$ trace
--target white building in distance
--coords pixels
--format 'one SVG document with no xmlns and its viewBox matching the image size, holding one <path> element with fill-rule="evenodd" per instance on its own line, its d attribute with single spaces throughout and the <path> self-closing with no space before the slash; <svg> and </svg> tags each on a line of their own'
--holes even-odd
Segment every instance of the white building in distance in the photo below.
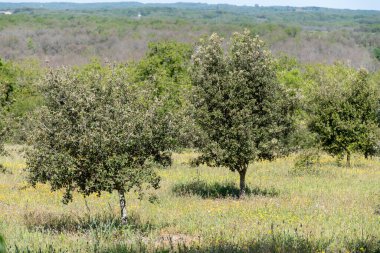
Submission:
<svg viewBox="0 0 380 253">
<path fill-rule="evenodd" d="M 11 11 L 0 11 L 0 14 L 9 15 L 13 14 L 12 13 Z"/>
</svg>

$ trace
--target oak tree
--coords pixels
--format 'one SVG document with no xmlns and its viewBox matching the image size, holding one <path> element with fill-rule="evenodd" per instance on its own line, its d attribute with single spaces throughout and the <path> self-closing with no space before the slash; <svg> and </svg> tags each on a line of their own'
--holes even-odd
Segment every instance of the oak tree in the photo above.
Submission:
<svg viewBox="0 0 380 253">
<path fill-rule="evenodd" d="M 378 95 L 375 89 L 369 81 L 369 74 L 365 69 L 357 70 L 347 67 L 341 64 L 337 64 L 330 67 L 326 67 L 319 66 L 318 70 L 313 74 L 312 78 L 315 82 L 315 87 L 313 91 L 310 95 L 309 108 L 310 116 L 309 129 L 316 134 L 323 149 L 330 154 L 340 157 L 346 154 L 346 165 L 349 167 L 351 163 L 351 156 L 353 152 L 358 152 L 362 153 L 366 156 L 372 155 L 378 150 L 379 142 L 379 134 L 377 114 L 379 106 Z"/>
<path fill-rule="evenodd" d="M 27 164 L 29 172 L 29 182 L 34 185 L 39 182 L 44 183 L 50 183 L 52 190 L 65 189 L 64 200 L 65 204 L 73 198 L 72 192 L 77 191 L 85 196 L 95 193 L 118 191 L 119 196 L 122 222 L 127 223 L 126 201 L 125 195 L 128 191 L 135 190 L 141 193 L 147 188 L 158 188 L 160 179 L 152 165 L 152 156 L 156 155 L 157 150 L 164 151 L 168 146 L 157 146 L 155 139 L 156 128 L 163 123 L 170 132 L 171 124 L 170 114 L 163 116 L 161 108 L 162 102 L 154 96 L 155 91 L 148 85 L 144 86 L 135 84 L 130 82 L 125 66 L 120 65 L 103 67 L 96 63 L 81 69 L 66 69 L 52 70 L 43 81 L 42 88 L 45 104 L 34 116 L 34 124 L 29 141 L 31 148 L 27 153 Z"/>
<path fill-rule="evenodd" d="M 202 154 L 198 159 L 197 163 L 205 163 L 211 166 L 223 166 L 239 173 L 240 177 L 240 196 L 245 195 L 245 178 L 249 163 L 261 159 L 271 159 L 283 153 L 282 144 L 286 137 L 291 131 L 293 125 L 292 115 L 294 104 L 288 92 L 277 81 L 272 57 L 258 36 L 253 36 L 247 30 L 242 33 L 236 33 L 231 37 L 228 53 L 224 52 L 221 38 L 216 33 L 207 39 L 201 40 L 192 58 L 192 77 L 194 88 L 193 103 L 196 109 L 196 119 L 204 133 L 205 139 L 205 144 L 200 150 Z"/>
</svg>

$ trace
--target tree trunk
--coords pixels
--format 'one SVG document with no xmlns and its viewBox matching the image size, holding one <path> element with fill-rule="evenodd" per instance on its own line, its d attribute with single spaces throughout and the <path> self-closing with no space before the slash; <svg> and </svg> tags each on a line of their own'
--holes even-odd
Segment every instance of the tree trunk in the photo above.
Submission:
<svg viewBox="0 0 380 253">
<path fill-rule="evenodd" d="M 347 154 L 346 167 L 351 167 L 351 155 L 350 151 L 347 151 Z"/>
<path fill-rule="evenodd" d="M 239 198 L 243 198 L 245 195 L 246 186 L 245 183 L 245 179 L 247 168 L 247 166 L 244 166 L 242 170 L 239 170 L 240 180 L 240 187 Z"/>
<path fill-rule="evenodd" d="M 120 190 L 118 191 L 119 195 L 120 206 L 121 216 L 121 221 L 123 225 L 126 225 L 127 223 L 127 212 L 126 207 L 125 192 L 124 190 Z"/>
</svg>

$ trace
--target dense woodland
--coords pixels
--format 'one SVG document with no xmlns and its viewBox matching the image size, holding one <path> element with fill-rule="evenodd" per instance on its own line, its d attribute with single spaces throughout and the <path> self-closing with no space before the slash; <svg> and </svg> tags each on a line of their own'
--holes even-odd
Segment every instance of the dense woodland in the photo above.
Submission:
<svg viewBox="0 0 380 253">
<path fill-rule="evenodd" d="M 241 7 L 225 5 L 179 4 L 100 3 L 96 4 L 39 3 L 21 4 L 0 3 L 0 9 L 12 11 L 12 15 L 0 15 L 0 151 L 3 161 L 0 170 L 0 179 L 9 195 L 28 191 L 48 199 L 44 194 L 56 194 L 51 205 L 56 213 L 27 206 L 13 220 L 10 208 L 17 205 L 0 194 L 0 207 L 4 203 L 0 232 L 10 244 L 8 250 L 56 251 L 131 252 L 135 251 L 244 252 L 379 252 L 380 246 L 378 158 L 380 154 L 380 12 L 288 7 Z M 210 224 L 202 226 L 185 222 L 187 210 L 166 222 L 162 212 L 182 210 L 179 204 L 173 202 L 185 198 L 199 206 L 213 198 L 211 205 L 232 210 L 228 205 L 237 204 L 261 207 L 267 215 L 282 215 L 281 211 L 265 211 L 272 200 L 282 199 L 276 207 L 288 214 L 294 209 L 299 220 L 293 221 L 294 215 L 268 218 L 250 216 L 259 213 L 225 215 L 228 219 L 214 220 L 205 213 L 203 219 L 227 226 L 215 235 Z M 315 225 L 307 203 L 314 207 L 313 198 L 330 195 L 333 190 L 337 195 L 337 206 L 315 211 Z M 99 209 L 95 195 L 108 200 L 109 210 Z M 323 195 L 314 183 L 326 182 L 331 176 L 331 189 L 327 186 Z M 51 244 L 30 243 L 40 236 L 51 239 Z M 289 207 L 287 197 L 297 196 L 299 203 Z M 354 219 L 345 206 L 355 202 Z M 270 189 L 267 179 L 272 177 L 279 183 Z M 165 206 L 165 211 L 142 211 L 145 205 L 155 210 Z M 355 174 L 358 169 L 368 180 L 366 188 L 361 176 Z M 194 174 L 194 178 L 179 179 L 182 173 Z M 319 214 L 331 212 L 331 223 Z M 129 211 L 137 206 L 142 219 Z M 169 243 L 159 236 L 173 233 Z M 86 207 L 86 215 L 81 214 L 79 201 Z M 6 188 L 13 180 L 22 186 Z M 246 234 L 253 227 L 260 228 L 250 236 Z M 25 237 L 25 243 L 17 242 L 17 235 Z M 60 234 L 67 245 L 59 246 Z M 233 179 L 217 183 L 218 177 Z M 95 206 L 96 215 L 89 209 L 91 204 Z M 339 201 L 351 195 L 354 200 Z M 310 219 L 302 226 L 304 216 Z M 323 233 L 325 224 L 331 229 Z M 332 199 L 320 199 L 327 202 L 334 203 Z M 323 231 L 313 231 L 314 225 Z M 350 232 L 346 238 L 344 232 L 347 228 Z M 299 192 L 290 193 L 299 186 Z M 0 236 L 0 253 L 3 242 Z"/>
</svg>

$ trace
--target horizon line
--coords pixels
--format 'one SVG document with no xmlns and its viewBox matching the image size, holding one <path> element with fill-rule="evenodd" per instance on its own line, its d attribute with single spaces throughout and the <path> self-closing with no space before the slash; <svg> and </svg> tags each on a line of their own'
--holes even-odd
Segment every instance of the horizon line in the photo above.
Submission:
<svg viewBox="0 0 380 253">
<path fill-rule="evenodd" d="M 192 1 L 188 1 L 166 2 L 159 2 L 153 3 L 155 2 L 137 1 L 105 1 L 101 0 L 97 1 L 98 0 L 92 1 L 84 1 L 79 0 L 75 1 L 70 0 L 70 1 L 55 0 L 43 1 L 32 1 L 34 0 L 28 1 L 0 1 L 0 5 L 3 4 L 50 4 L 54 3 L 59 4 L 102 4 L 125 3 L 137 3 L 145 5 L 153 4 L 158 5 L 163 4 L 161 5 L 172 4 L 199 4 L 215 6 L 218 5 L 223 5 L 243 7 L 245 6 L 248 7 L 281 7 L 304 8 L 312 8 L 331 9 L 340 10 L 363 11 L 380 11 L 380 10 L 376 9 L 341 8 L 311 5 L 300 6 L 284 5 L 261 5 L 254 3 L 252 5 L 246 4 L 220 3 L 211 3 Z"/>
</svg>

